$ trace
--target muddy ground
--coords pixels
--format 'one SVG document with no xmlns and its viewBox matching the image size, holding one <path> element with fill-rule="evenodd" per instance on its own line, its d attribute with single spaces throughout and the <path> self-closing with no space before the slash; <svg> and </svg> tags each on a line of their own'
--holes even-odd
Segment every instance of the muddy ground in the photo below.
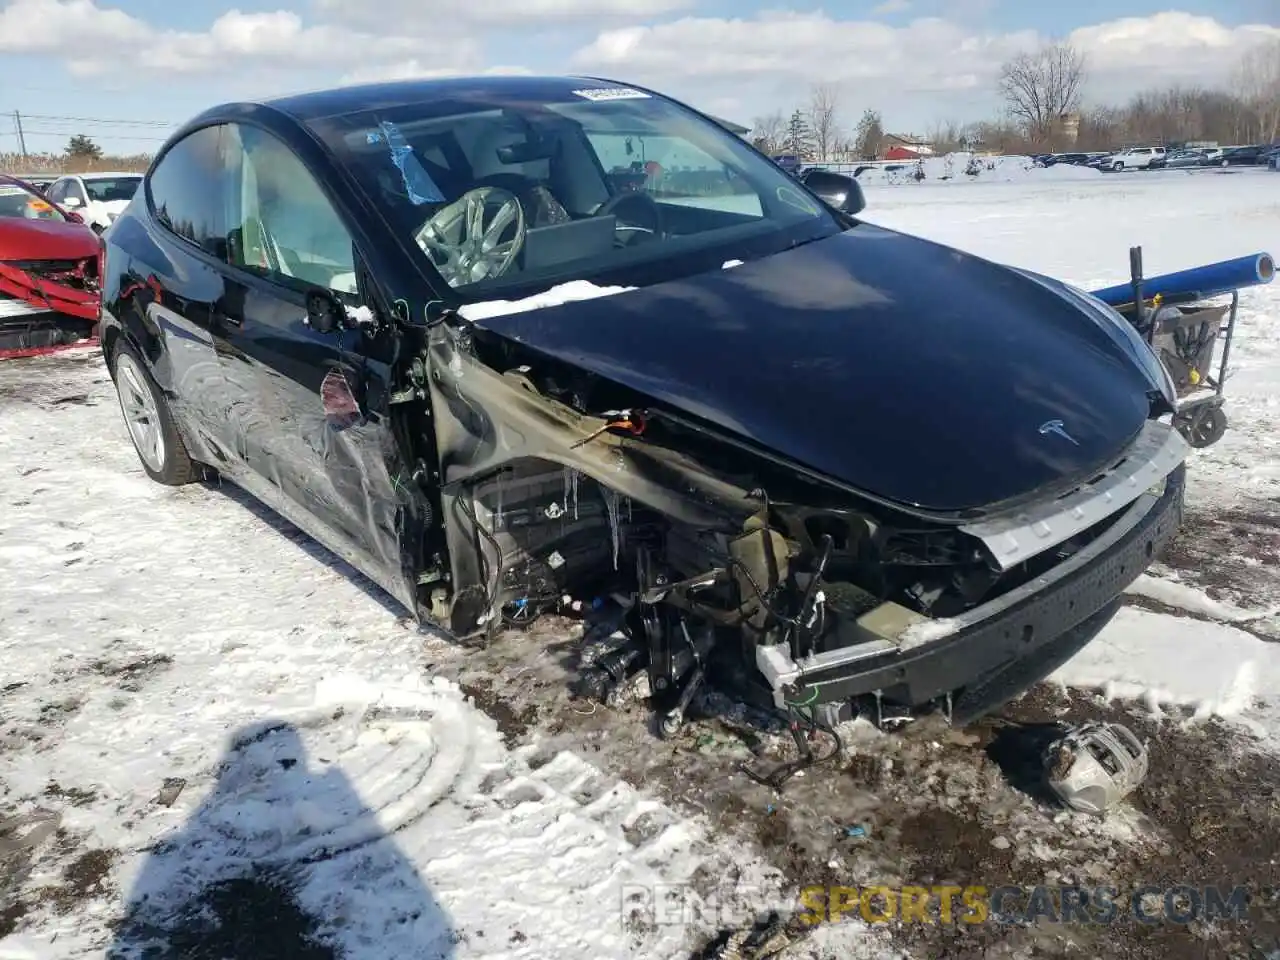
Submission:
<svg viewBox="0 0 1280 960">
<path fill-rule="evenodd" d="M 511 747 L 534 745 L 548 759 L 563 749 L 581 756 L 607 774 L 658 794 L 763 854 L 789 884 L 791 897 L 805 887 L 925 886 L 1115 887 L 1120 915 L 1111 923 L 968 923 L 946 922 L 887 923 L 879 931 L 915 957 L 1104 957 L 1165 960 L 1280 956 L 1280 759 L 1234 725 L 1152 716 L 1136 704 L 1109 703 L 1093 693 L 1039 686 L 1003 712 L 963 730 L 951 729 L 939 715 L 920 718 L 897 732 L 884 733 L 862 720 L 840 727 L 847 752 L 809 770 L 779 793 L 746 777 L 742 764 L 765 765 L 789 758 L 795 749 L 784 731 L 721 696 L 697 700 L 698 715 L 674 741 L 659 738 L 644 700 L 609 709 L 574 698 L 569 689 L 588 650 L 582 622 L 548 617 L 524 631 L 511 631 L 486 648 L 466 653 L 433 644 L 432 672 L 455 678 L 497 723 Z M 1039 784 L 1037 757 L 1045 735 L 1037 723 L 1119 719 L 1150 743 L 1152 769 L 1145 784 L 1122 809 L 1103 821 L 1062 810 Z M 1225 602 L 1261 606 L 1280 594 L 1280 504 L 1264 503 L 1252 508 L 1191 518 L 1164 561 L 1184 579 Z M 273 959 L 310 960 L 331 956 L 312 939 L 313 923 L 270 878 L 252 878 L 238 887 L 213 890 L 200 918 L 193 915 L 187 957 L 235 955 L 246 945 L 271 941 Z M 1247 918 L 1187 923 L 1138 923 L 1127 910 L 1132 890 L 1145 885 L 1248 887 Z M 58 869 L 38 894 L 59 911 L 100 895 L 112 853 L 88 848 L 89 839 L 59 831 L 53 839 Z M 6 832 L 0 809 L 0 937 L 33 906 L 11 895 L 31 866 L 27 846 Z M 50 806 L 78 801 L 72 791 L 50 784 Z M 230 941 L 214 937 L 207 917 L 217 916 Z M 1030 906 L 1022 895 L 1005 899 L 1006 911 Z M 815 957 L 801 941 L 783 957 Z M 819 733 L 812 747 L 825 756 L 832 740 Z M 695 956 L 718 956 L 710 941 Z M 1040 914 L 1062 909 L 1056 898 Z M 707 877 L 706 891 L 726 879 Z"/>
<path fill-rule="evenodd" d="M 757 847 L 798 891 L 806 887 L 937 886 L 1114 887 L 1118 914 L 1111 922 L 1061 922 L 1061 896 L 1039 902 L 1039 923 L 968 923 L 939 921 L 886 924 L 894 942 L 922 957 L 1106 957 L 1163 960 L 1280 956 L 1280 759 L 1237 726 L 1170 715 L 1154 717 L 1139 704 L 1106 701 L 1095 692 L 1039 686 L 999 713 L 961 731 L 948 726 L 941 716 L 927 716 L 886 734 L 863 720 L 840 727 L 847 750 L 790 782 L 780 793 L 753 781 L 741 771 L 795 756 L 790 738 L 733 702 L 714 695 L 699 700 L 699 716 L 672 742 L 660 739 L 643 699 L 612 709 L 575 699 L 568 690 L 584 654 L 583 625 L 547 617 L 522 633 L 510 633 L 463 661 L 439 665 L 440 672 L 456 677 L 516 746 L 537 741 L 549 756 L 562 749 L 579 753 L 606 772 L 648 789 Z M 1183 579 L 1225 602 L 1261 606 L 1280 592 L 1280 507 L 1267 503 L 1217 516 L 1193 516 L 1164 561 Z M 1064 810 L 1042 785 L 1038 758 L 1057 721 L 1113 720 L 1125 723 L 1150 745 L 1150 773 L 1143 787 L 1106 820 Z M 1133 890 L 1143 886 L 1248 889 L 1245 917 L 1143 924 L 1132 913 Z M 1026 892 L 1002 901 L 1007 915 L 1032 907 Z M 818 733 L 812 744 L 819 755 L 831 752 L 832 738 Z M 1185 891 L 1169 904 L 1185 915 Z M 1164 905 L 1144 899 L 1149 916 Z"/>
</svg>

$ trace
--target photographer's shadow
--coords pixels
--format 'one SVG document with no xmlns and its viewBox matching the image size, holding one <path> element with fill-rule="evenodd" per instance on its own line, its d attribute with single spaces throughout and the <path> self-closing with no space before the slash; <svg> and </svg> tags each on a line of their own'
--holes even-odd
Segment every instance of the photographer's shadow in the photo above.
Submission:
<svg viewBox="0 0 1280 960">
<path fill-rule="evenodd" d="M 167 837 L 150 851 L 129 895 L 126 913 L 107 952 L 108 960 L 355 960 L 365 957 L 384 957 L 392 944 L 402 945 L 397 954 L 417 960 L 449 960 L 457 943 L 449 918 L 393 839 L 382 830 L 342 770 L 308 754 L 297 729 L 286 723 L 263 723 L 242 730 L 232 740 L 212 792 L 177 834 Z"/>
</svg>

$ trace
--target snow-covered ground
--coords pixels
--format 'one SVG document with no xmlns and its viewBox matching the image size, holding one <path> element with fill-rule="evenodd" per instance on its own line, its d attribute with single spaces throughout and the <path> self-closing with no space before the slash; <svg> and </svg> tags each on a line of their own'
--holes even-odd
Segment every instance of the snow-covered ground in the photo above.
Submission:
<svg viewBox="0 0 1280 960">
<path fill-rule="evenodd" d="M 231 488 L 161 488 L 146 480 L 126 437 L 105 371 L 93 353 L 0 364 L 0 958 L 139 957 L 150 936 L 169 929 L 166 957 L 234 955 L 255 937 L 315 937 L 327 945 L 278 956 L 361 958 L 530 958 L 681 957 L 726 920 L 704 916 L 692 925 L 628 922 L 623 894 L 691 881 L 697 890 L 731 875 L 754 888 L 775 889 L 780 877 L 763 852 L 610 766 L 607 732 L 594 749 L 549 749 L 507 735 L 517 719 L 473 701 L 451 680 L 467 653 L 412 628 L 392 602 L 320 548 Z M 867 218 L 1092 288 L 1125 279 L 1129 245 L 1143 244 L 1148 273 L 1163 272 L 1266 249 L 1280 251 L 1280 176 L 1123 174 L 1077 181 L 1029 176 L 1017 181 L 867 185 Z M 1191 723 L 1220 714 L 1274 737 L 1280 709 L 1280 646 L 1266 641 L 1280 605 L 1264 558 L 1240 558 L 1258 576 L 1239 592 L 1192 569 L 1159 566 L 1134 586 L 1135 601 L 1055 679 L 1146 701 L 1153 710 L 1188 705 Z M 1280 285 L 1244 294 L 1228 404 L 1231 428 L 1221 444 L 1191 457 L 1191 523 L 1280 497 L 1280 291 Z M 787 956 L 888 956 L 884 934 L 846 922 Z M 220 952 L 198 953 L 190 940 L 223 944 Z"/>
</svg>

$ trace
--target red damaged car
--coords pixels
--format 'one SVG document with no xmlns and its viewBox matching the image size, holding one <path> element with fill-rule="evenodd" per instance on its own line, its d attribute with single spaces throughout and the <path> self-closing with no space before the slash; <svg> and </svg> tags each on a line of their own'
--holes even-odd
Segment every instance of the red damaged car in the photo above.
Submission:
<svg viewBox="0 0 1280 960">
<path fill-rule="evenodd" d="M 0 357 L 24 356 L 70 345 L 94 337 L 99 316 L 99 262 L 101 247 L 99 237 L 74 214 L 67 213 L 19 179 L 0 175 Z"/>
</svg>

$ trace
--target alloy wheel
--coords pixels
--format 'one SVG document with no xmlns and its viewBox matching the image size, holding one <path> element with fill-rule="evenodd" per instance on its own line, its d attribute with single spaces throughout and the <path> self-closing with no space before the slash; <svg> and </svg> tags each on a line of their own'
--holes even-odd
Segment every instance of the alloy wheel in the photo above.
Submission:
<svg viewBox="0 0 1280 960">
<path fill-rule="evenodd" d="M 158 473 L 163 470 L 166 458 L 165 440 L 156 401 L 145 374 L 135 360 L 127 353 L 122 352 L 118 355 L 116 363 L 116 384 L 119 401 L 130 435 L 139 456 L 152 471 Z"/>
</svg>

